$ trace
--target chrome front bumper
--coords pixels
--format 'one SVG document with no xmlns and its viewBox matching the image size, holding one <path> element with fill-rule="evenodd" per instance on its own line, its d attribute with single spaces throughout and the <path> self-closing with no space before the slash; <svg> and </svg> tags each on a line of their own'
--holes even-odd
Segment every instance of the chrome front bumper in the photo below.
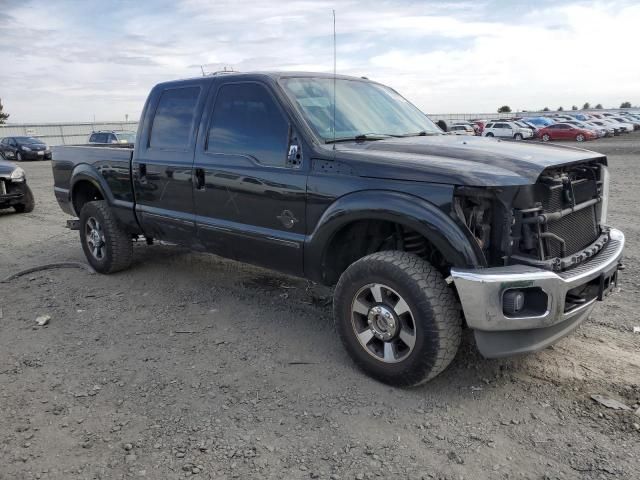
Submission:
<svg viewBox="0 0 640 480">
<path fill-rule="evenodd" d="M 610 241 L 598 254 L 581 264 L 567 271 L 558 273 L 524 265 L 469 270 L 465 269 L 452 269 L 451 274 L 460 298 L 468 326 L 476 331 L 476 336 L 481 353 L 488 357 L 495 357 L 540 350 L 568 333 L 576 327 L 587 317 L 597 299 L 594 298 L 572 309 L 565 311 L 566 293 L 575 288 L 582 286 L 603 275 L 609 277 L 616 272 L 621 259 L 625 241 L 624 233 L 612 227 Z M 533 288 L 538 287 L 547 294 L 548 301 L 546 311 L 538 315 L 514 318 L 506 316 L 503 311 L 502 300 L 505 291 L 511 289 Z M 483 347 L 481 339 L 487 340 L 493 338 L 492 345 Z M 513 345 L 509 345 L 509 340 L 512 336 L 514 340 Z M 526 340 L 529 336 L 531 340 L 529 345 Z"/>
</svg>

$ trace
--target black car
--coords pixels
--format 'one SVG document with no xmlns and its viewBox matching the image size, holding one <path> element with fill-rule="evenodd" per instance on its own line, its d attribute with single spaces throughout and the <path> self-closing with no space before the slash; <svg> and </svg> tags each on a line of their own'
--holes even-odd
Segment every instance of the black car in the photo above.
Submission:
<svg viewBox="0 0 640 480">
<path fill-rule="evenodd" d="M 38 139 L 31 137 L 21 136 L 9 137 L 3 138 L 0 142 L 0 153 L 5 159 L 18 161 L 29 160 L 51 160 L 51 151 L 45 143 Z"/>
<path fill-rule="evenodd" d="M 24 170 L 13 163 L 0 158 L 0 209 L 13 207 L 18 213 L 31 212 L 34 208 L 35 204 L 33 195 L 27 184 Z"/>
</svg>

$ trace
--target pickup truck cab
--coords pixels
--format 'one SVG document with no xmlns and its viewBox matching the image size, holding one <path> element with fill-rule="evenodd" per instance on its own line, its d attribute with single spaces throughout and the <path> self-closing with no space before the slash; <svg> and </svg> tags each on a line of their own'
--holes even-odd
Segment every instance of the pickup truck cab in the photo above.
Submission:
<svg viewBox="0 0 640 480">
<path fill-rule="evenodd" d="M 458 351 L 463 325 L 473 329 L 479 351 L 488 358 L 538 351 L 572 331 L 588 316 L 595 303 L 609 293 L 616 281 L 625 235 L 607 224 L 609 177 L 606 156 L 586 150 L 508 142 L 487 138 L 445 135 L 432 121 L 393 89 L 366 79 L 310 73 L 231 73 L 158 84 L 150 93 L 141 116 L 135 149 L 125 145 L 57 147 L 53 154 L 54 191 L 62 210 L 79 219 L 80 240 L 88 261 L 98 272 L 113 273 L 131 265 L 133 238 L 161 239 L 335 286 L 334 304 L 335 329 L 355 363 L 375 378 L 394 385 L 414 385 L 428 380 L 444 370 Z"/>
</svg>

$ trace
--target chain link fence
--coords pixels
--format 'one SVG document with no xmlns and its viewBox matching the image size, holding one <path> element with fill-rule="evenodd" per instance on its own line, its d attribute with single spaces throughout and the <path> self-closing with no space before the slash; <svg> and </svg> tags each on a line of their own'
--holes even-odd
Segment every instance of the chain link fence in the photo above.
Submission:
<svg viewBox="0 0 640 480">
<path fill-rule="evenodd" d="M 55 123 L 27 124 L 14 124 L 0 125 L 0 138 L 15 136 L 28 136 L 40 139 L 50 146 L 80 144 L 87 143 L 89 136 L 93 131 L 106 130 L 125 130 L 137 132 L 138 125 L 138 121 L 131 121 L 127 122 L 121 121 L 119 122 Z"/>
</svg>

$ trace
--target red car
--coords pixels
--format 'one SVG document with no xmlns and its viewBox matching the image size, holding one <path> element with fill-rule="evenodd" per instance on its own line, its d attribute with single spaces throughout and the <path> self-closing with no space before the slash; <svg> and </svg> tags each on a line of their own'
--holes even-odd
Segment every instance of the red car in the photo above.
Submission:
<svg viewBox="0 0 640 480">
<path fill-rule="evenodd" d="M 544 141 L 555 140 L 575 140 L 579 142 L 595 139 L 599 136 L 595 131 L 583 129 L 571 124 L 565 123 L 556 123 L 543 128 L 539 129 L 537 133 L 538 137 Z"/>
</svg>

